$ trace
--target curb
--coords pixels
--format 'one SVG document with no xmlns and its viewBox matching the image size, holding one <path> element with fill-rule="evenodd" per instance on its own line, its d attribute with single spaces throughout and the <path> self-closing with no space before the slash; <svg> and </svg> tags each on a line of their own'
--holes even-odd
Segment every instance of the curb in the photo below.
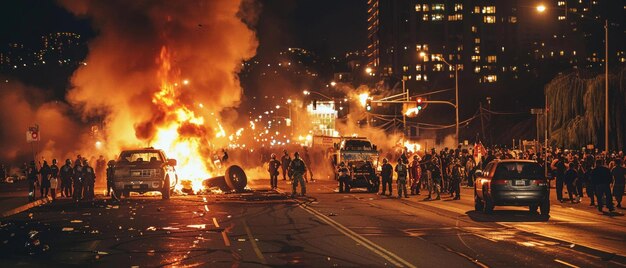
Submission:
<svg viewBox="0 0 626 268">
<path fill-rule="evenodd" d="M 0 218 L 3 218 L 11 216 L 22 212 L 30 209 L 34 207 L 40 206 L 44 204 L 50 203 L 52 202 L 52 198 L 51 197 L 47 197 L 47 198 L 34 201 L 6 211 L 4 211 L 0 214 Z"/>
</svg>

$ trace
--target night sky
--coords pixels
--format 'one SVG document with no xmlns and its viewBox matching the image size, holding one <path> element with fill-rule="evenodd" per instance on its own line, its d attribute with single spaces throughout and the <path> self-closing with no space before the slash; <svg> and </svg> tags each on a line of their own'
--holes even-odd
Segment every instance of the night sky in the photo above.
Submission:
<svg viewBox="0 0 626 268">
<path fill-rule="evenodd" d="M 288 47 L 302 47 L 316 52 L 321 56 L 331 56 L 340 55 L 347 51 L 366 49 L 366 13 L 367 9 L 366 0 L 302 0 L 298 1 L 286 0 L 261 0 L 259 5 L 261 9 L 257 26 L 257 33 L 260 41 L 259 52 L 260 56 L 268 55 Z M 28 45 L 39 41 L 41 35 L 52 32 L 67 31 L 79 33 L 89 38 L 94 35 L 92 31 L 88 20 L 75 17 L 51 0 L 16 0 L 0 2 L 0 45 L 4 46 L 10 42 L 23 42 Z"/>
</svg>

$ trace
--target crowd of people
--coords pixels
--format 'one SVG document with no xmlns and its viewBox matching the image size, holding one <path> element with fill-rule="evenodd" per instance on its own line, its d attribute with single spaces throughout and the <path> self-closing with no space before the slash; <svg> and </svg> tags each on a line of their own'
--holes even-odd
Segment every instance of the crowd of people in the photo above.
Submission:
<svg viewBox="0 0 626 268">
<path fill-rule="evenodd" d="M 54 201 L 57 197 L 64 198 L 70 198 L 77 202 L 83 200 L 89 201 L 94 199 L 95 195 L 94 190 L 97 178 L 105 178 L 107 162 L 102 155 L 96 161 L 95 169 L 88 160 L 78 154 L 75 160 L 66 159 L 64 164 L 60 166 L 56 159 L 52 159 L 51 166 L 46 159 L 38 165 L 34 160 L 29 163 L 25 163 L 23 168 L 29 189 L 29 200 L 35 200 L 37 197 L 37 189 L 39 189 L 39 198 L 45 198 L 51 197 Z"/>
<path fill-rule="evenodd" d="M 620 209 L 624 191 L 625 157 L 623 152 L 608 153 L 589 150 L 578 151 L 559 149 L 549 149 L 537 154 L 532 150 L 509 149 L 497 146 L 486 148 L 481 147 L 457 148 L 445 148 L 439 151 L 432 149 L 428 152 L 410 153 L 405 150 L 395 157 L 390 152 L 382 161 L 379 175 L 382 191 L 378 194 L 392 196 L 394 177 L 397 187 L 397 197 L 404 198 L 414 195 L 427 194 L 426 200 L 440 200 L 443 194 L 448 194 L 454 200 L 460 200 L 462 184 L 472 188 L 476 171 L 484 169 L 489 162 L 498 159 L 519 159 L 534 160 L 546 170 L 547 179 L 554 180 L 557 200 L 564 202 L 580 203 L 585 198 L 589 199 L 589 205 L 597 207 L 601 211 L 604 206 L 613 211 L 613 198 Z M 306 150 L 303 165 L 303 169 L 294 174 L 292 166 L 293 160 L 285 149 L 280 160 L 272 153 L 269 163 L 270 182 L 272 189 L 276 189 L 278 178 L 282 172 L 283 180 L 294 179 L 295 174 L 303 181 L 294 181 L 292 192 L 295 196 L 297 184 L 302 185 L 304 195 L 308 174 L 312 177 L 310 166 L 310 159 Z M 350 170 L 345 163 L 337 166 L 336 174 L 349 174 Z M 344 187 L 339 179 L 338 186 L 341 192 Z M 389 159 L 396 159 L 395 168 Z M 475 153 L 477 149 L 481 149 L 481 154 Z M 568 198 L 563 197 L 566 190 Z"/>
<path fill-rule="evenodd" d="M 604 206 L 613 211 L 613 197 L 618 208 L 622 208 L 621 204 L 624 193 L 625 156 L 622 151 L 610 153 L 587 150 L 575 151 L 558 149 L 548 150 L 546 154 L 535 153 L 531 150 L 523 151 L 496 147 L 485 149 L 485 154 L 479 157 L 474 154 L 473 148 L 463 149 L 459 148 L 455 149 L 445 148 L 439 152 L 434 149 L 425 155 L 414 154 L 410 162 L 408 153 L 403 153 L 398 159 L 395 169 L 398 188 L 398 197 L 407 196 L 405 187 L 409 186 L 411 195 L 419 195 L 421 190 L 428 190 L 428 200 L 436 194 L 435 199 L 440 199 L 440 193 L 448 193 L 456 199 L 460 199 L 460 189 L 462 182 L 469 186 L 473 186 L 475 170 L 484 169 L 488 163 L 496 159 L 521 159 L 534 160 L 547 170 L 548 179 L 554 179 L 557 200 L 564 202 L 581 203 L 585 194 L 589 201 L 589 206 L 596 206 L 600 212 Z M 388 160 L 384 158 L 381 175 L 383 188 L 381 194 L 385 194 L 388 186 L 390 196 L 392 192 L 391 180 L 393 175 Z M 563 191 L 566 190 L 569 198 L 564 198 Z"/>
</svg>

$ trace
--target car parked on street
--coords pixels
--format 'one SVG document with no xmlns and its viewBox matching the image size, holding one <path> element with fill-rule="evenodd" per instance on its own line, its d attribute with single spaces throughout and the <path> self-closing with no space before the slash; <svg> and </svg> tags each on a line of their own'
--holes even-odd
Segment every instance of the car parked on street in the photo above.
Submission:
<svg viewBox="0 0 626 268">
<path fill-rule="evenodd" d="M 493 212 L 495 206 L 528 206 L 531 212 L 535 212 L 539 209 L 542 216 L 549 216 L 550 208 L 549 188 L 547 179 L 544 174 L 544 169 L 535 161 L 531 160 L 527 160 L 507 159 L 509 160 L 495 160 L 487 164 L 486 169 L 476 171 L 474 189 L 474 196 L 475 210 L 489 213 Z"/>
</svg>

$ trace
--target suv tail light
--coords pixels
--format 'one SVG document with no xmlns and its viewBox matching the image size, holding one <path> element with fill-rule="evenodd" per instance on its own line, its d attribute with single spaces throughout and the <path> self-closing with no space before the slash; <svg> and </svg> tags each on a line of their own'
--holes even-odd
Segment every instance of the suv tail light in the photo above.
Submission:
<svg viewBox="0 0 626 268">
<path fill-rule="evenodd" d="M 547 185 L 547 181 L 545 180 L 531 180 L 531 184 L 534 185 L 541 186 L 545 186 Z"/>
<path fill-rule="evenodd" d="M 491 184 L 496 185 L 505 185 L 507 184 L 507 180 L 492 180 Z"/>
</svg>

